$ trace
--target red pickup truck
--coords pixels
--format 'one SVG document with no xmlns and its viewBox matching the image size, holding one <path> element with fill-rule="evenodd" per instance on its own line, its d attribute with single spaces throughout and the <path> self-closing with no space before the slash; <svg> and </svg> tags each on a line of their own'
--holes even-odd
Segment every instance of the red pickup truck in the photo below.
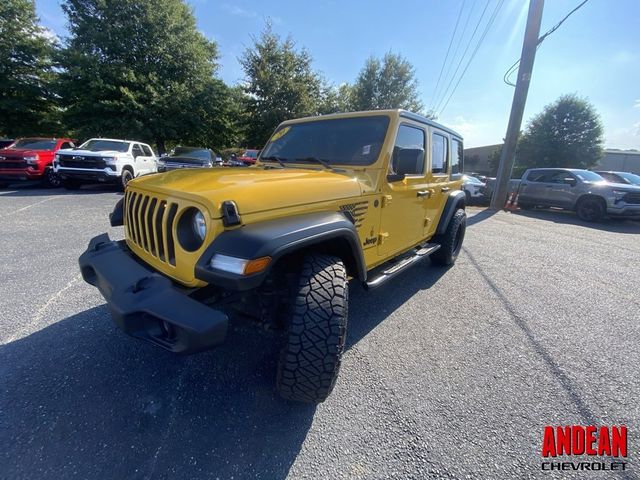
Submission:
<svg viewBox="0 0 640 480">
<path fill-rule="evenodd" d="M 74 148 L 73 140 L 66 138 L 57 139 L 47 138 L 24 138 L 16 141 L 7 148 L 0 149 L 0 186 L 19 181 L 38 180 L 48 187 L 57 187 L 61 184 L 60 180 L 53 170 L 52 165 L 55 154 L 59 149 Z"/>
</svg>

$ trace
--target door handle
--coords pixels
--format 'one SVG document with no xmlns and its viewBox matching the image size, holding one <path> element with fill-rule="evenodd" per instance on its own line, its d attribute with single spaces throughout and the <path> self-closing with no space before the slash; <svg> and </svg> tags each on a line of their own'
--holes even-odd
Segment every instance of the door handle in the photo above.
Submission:
<svg viewBox="0 0 640 480">
<path fill-rule="evenodd" d="M 449 187 L 442 187 L 441 189 L 441 193 L 442 192 L 444 193 L 449 191 L 452 189 Z"/>
<path fill-rule="evenodd" d="M 422 191 L 418 191 L 417 193 L 417 197 L 428 197 L 430 196 L 430 192 L 428 190 L 424 190 Z"/>
</svg>

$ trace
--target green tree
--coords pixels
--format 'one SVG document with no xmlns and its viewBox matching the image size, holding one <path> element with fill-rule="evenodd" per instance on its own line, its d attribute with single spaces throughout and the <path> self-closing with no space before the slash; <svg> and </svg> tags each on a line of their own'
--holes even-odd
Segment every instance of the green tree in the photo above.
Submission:
<svg viewBox="0 0 640 480">
<path fill-rule="evenodd" d="M 245 76 L 244 90 L 247 95 L 247 116 L 246 139 L 249 146 L 262 147 L 278 124 L 287 119 L 316 114 L 320 112 L 323 100 L 323 79 L 312 67 L 312 58 L 306 50 L 297 50 L 294 42 L 290 37 L 283 41 L 272 29 L 269 23 L 258 38 L 253 38 L 254 44 L 245 50 L 239 60 L 244 70 Z"/>
<path fill-rule="evenodd" d="M 36 135 L 52 135 L 57 133 L 55 97 L 51 90 L 51 83 L 53 75 L 53 67 L 52 56 L 54 43 L 38 23 L 33 0 L 1 0 L 0 5 L 0 134 L 11 136 Z"/>
<path fill-rule="evenodd" d="M 154 141 L 160 152 L 164 151 L 166 142 L 198 142 L 208 138 L 207 144 L 224 143 L 224 116 L 227 88 L 214 77 L 217 67 L 217 48 L 215 43 L 206 39 L 198 30 L 192 10 L 181 0 L 65 0 L 63 7 L 69 19 L 70 38 L 61 55 L 61 63 L 64 69 L 61 75 L 60 91 L 64 101 L 66 122 L 82 137 L 98 135 L 132 138 Z"/>
<path fill-rule="evenodd" d="M 374 57 L 367 59 L 365 65 L 361 71 L 353 87 L 352 98 L 352 106 L 354 110 L 390 109 L 401 108 L 418 113 L 422 111 L 423 105 L 419 98 L 418 87 L 418 82 L 415 76 L 415 70 L 411 63 L 400 55 L 388 52 L 381 60 Z"/>
<path fill-rule="evenodd" d="M 599 116 L 594 107 L 588 101 L 574 94 L 561 96 L 557 101 L 545 107 L 543 111 L 530 120 L 518 144 L 516 165 L 527 168 L 540 167 L 590 168 L 597 164 L 602 155 L 603 137 L 603 127 Z"/>
<path fill-rule="evenodd" d="M 322 97 L 319 109 L 319 114 L 325 114 L 347 112 L 351 111 L 353 102 L 352 100 L 353 88 L 350 84 L 344 83 L 337 87 L 330 85 L 323 86 Z"/>
</svg>

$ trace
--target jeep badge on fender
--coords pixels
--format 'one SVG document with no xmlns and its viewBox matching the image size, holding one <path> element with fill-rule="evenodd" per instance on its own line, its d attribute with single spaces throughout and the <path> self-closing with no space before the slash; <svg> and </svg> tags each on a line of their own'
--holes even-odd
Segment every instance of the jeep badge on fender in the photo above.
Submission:
<svg viewBox="0 0 640 480">
<path fill-rule="evenodd" d="M 465 196 L 462 190 L 462 136 L 422 116 L 401 110 L 381 110 L 296 119 L 280 124 L 253 166 L 235 169 L 184 169 L 132 179 L 110 218 L 113 226 L 125 225 L 125 241 L 111 241 L 106 234 L 93 238 L 79 261 L 84 280 L 98 288 L 107 301 L 115 324 L 128 334 L 176 353 L 193 353 L 211 348 L 225 340 L 230 313 L 238 311 L 285 330 L 277 375 L 277 389 L 283 398 L 305 402 L 322 402 L 331 393 L 337 377 L 347 332 L 348 280 L 360 281 L 368 289 L 381 285 L 428 256 L 435 265 L 452 265 L 458 256 L 466 232 Z M 418 269 L 406 274 L 420 275 Z"/>
</svg>

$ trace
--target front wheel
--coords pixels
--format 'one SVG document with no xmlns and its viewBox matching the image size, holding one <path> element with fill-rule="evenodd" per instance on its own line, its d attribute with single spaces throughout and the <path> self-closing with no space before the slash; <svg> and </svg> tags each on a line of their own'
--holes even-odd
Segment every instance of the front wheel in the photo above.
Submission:
<svg viewBox="0 0 640 480">
<path fill-rule="evenodd" d="M 60 178 L 54 171 L 52 167 L 47 167 L 44 172 L 43 185 L 47 188 L 56 188 L 60 187 L 62 183 Z"/>
<path fill-rule="evenodd" d="M 321 254 L 309 254 L 304 258 L 288 320 L 286 342 L 281 352 L 277 378 L 277 390 L 284 399 L 308 403 L 318 403 L 324 401 L 332 391 L 337 378 L 346 336 L 348 301 L 347 273 L 344 264 L 338 257 Z"/>
<path fill-rule="evenodd" d="M 120 181 L 120 187 L 121 191 L 125 191 L 127 185 L 129 181 L 133 179 L 133 175 L 131 171 L 127 169 L 123 169 Z"/>
<path fill-rule="evenodd" d="M 586 197 L 579 201 L 576 207 L 576 212 L 579 218 L 588 222 L 599 222 L 604 219 L 606 212 L 606 205 L 603 199 L 596 197 Z"/>
<path fill-rule="evenodd" d="M 466 228 L 466 213 L 464 209 L 457 209 L 450 221 L 445 232 L 441 235 L 434 237 L 434 242 L 440 244 L 440 248 L 430 256 L 432 262 L 438 265 L 448 266 L 454 264 L 459 254 L 464 239 Z"/>
</svg>

